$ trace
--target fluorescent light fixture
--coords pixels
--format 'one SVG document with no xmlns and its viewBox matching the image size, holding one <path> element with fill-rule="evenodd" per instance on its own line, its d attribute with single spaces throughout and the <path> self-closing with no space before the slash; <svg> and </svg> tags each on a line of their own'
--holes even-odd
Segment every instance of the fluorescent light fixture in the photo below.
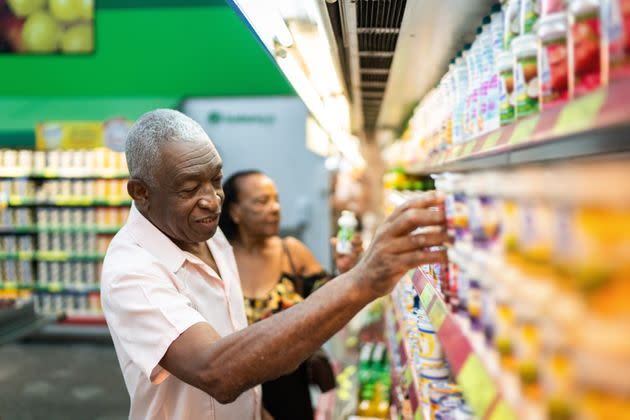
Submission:
<svg viewBox="0 0 630 420">
<path fill-rule="evenodd" d="M 358 140 L 350 135 L 350 107 L 347 99 L 344 95 L 342 79 L 335 65 L 332 45 L 322 17 L 322 8 L 318 6 L 317 0 L 230 0 L 239 10 L 274 58 L 278 66 L 302 100 L 319 127 L 325 131 L 326 135 L 343 156 L 358 167 L 363 167 L 365 163 L 359 152 Z"/>
<path fill-rule="evenodd" d="M 316 154 L 326 157 L 330 155 L 331 149 L 328 135 L 319 125 L 313 117 L 309 116 L 306 122 L 306 148 Z"/>
</svg>

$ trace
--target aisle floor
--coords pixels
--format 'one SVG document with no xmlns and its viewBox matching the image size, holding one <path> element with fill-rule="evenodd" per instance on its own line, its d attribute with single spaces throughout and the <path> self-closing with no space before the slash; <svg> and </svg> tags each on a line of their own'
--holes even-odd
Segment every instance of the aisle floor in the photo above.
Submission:
<svg viewBox="0 0 630 420">
<path fill-rule="evenodd" d="M 112 344 L 36 343 L 19 343 L 0 346 L 0 420 L 120 420 L 127 419 L 129 407 L 129 399 Z"/>
</svg>

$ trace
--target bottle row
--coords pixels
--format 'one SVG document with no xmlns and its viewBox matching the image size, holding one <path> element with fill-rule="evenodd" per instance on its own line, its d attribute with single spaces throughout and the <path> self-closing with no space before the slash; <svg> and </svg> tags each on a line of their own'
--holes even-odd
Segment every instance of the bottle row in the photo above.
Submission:
<svg viewBox="0 0 630 420">
<path fill-rule="evenodd" d="M 5 261 L 0 261 L 0 281 L 4 284 L 14 285 L 16 289 L 27 288 L 46 288 L 50 285 L 57 288 L 61 285 L 64 289 L 81 290 L 98 288 L 100 283 L 100 278 L 101 262 L 48 262 L 40 261 L 35 264 L 27 261 L 19 261 L 7 260 Z"/>
<path fill-rule="evenodd" d="M 129 214 L 129 208 L 124 207 L 108 208 L 47 208 L 39 207 L 34 211 L 27 208 L 4 208 L 0 207 L 0 227 L 23 227 L 36 226 L 40 228 L 53 228 L 62 227 L 66 228 L 86 226 L 91 226 L 95 228 L 116 227 L 124 224 Z"/>
<path fill-rule="evenodd" d="M 74 232 L 66 232 L 64 233 L 39 233 L 36 238 L 29 235 L 8 235 L 0 236 L 0 254 L 16 255 L 20 254 L 25 255 L 30 255 L 34 253 L 63 253 L 69 255 L 83 255 L 104 254 L 113 237 L 112 235 L 105 235 L 92 233 Z"/>
<path fill-rule="evenodd" d="M 89 150 L 43 151 L 0 149 L 0 175 L 8 176 L 12 174 L 27 175 L 49 175 L 61 174 L 81 176 L 100 174 L 123 174 L 128 172 L 124 153 L 116 152 L 106 148 L 98 148 Z"/>
<path fill-rule="evenodd" d="M 111 199 L 129 199 L 127 191 L 127 180 L 123 179 L 110 179 L 78 180 L 76 179 L 46 180 L 42 183 L 38 183 L 31 179 L 21 178 L 11 179 L 0 180 L 0 196 L 10 197 L 15 196 L 22 198 L 27 197 L 40 202 L 52 201 L 62 198 L 74 198 L 79 199 L 84 198 L 104 200 Z"/>
<path fill-rule="evenodd" d="M 477 39 L 471 44 L 467 44 L 450 63 L 448 70 L 436 87 L 426 95 L 415 110 L 405 137 L 411 141 L 410 147 L 428 154 L 442 150 L 453 144 L 461 144 L 512 122 L 596 89 L 617 78 L 626 78 L 630 73 L 630 0 L 502 0 L 502 6 L 496 5 L 477 30 Z"/>
<path fill-rule="evenodd" d="M 64 291 L 59 293 L 39 292 L 35 292 L 32 296 L 36 313 L 44 315 L 57 315 L 63 313 L 68 316 L 78 316 L 97 317 L 102 316 L 102 310 L 100 300 L 100 293 L 96 291 L 84 292 L 74 292 Z"/>
<path fill-rule="evenodd" d="M 407 384 L 403 379 L 394 392 L 394 401 L 403 419 L 412 419 L 414 415 L 411 399 L 419 398 L 418 404 L 424 416 L 428 415 L 429 419 L 452 419 L 471 420 L 476 417 L 464 399 L 462 391 L 456 383 L 437 335 L 410 279 L 405 276 L 392 292 L 392 304 L 396 306 L 396 310 L 390 310 L 386 318 L 386 339 L 394 354 L 389 357 L 393 359 L 397 377 L 405 378 L 404 369 L 411 369 L 418 382 L 412 386 L 413 382 Z M 409 354 L 402 355 L 396 337 L 397 328 L 403 329 L 402 335 L 406 341 L 403 352 L 409 351 Z M 396 314 L 400 314 L 401 319 L 396 319 Z"/>
</svg>

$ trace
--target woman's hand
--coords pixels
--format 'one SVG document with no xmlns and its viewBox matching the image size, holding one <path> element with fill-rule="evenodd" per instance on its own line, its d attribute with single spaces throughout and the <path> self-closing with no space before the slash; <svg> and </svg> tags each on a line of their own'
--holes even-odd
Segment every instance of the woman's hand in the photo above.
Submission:
<svg viewBox="0 0 630 420">
<path fill-rule="evenodd" d="M 363 251 L 363 242 L 361 237 L 358 233 L 353 236 L 352 242 L 352 252 L 349 254 L 344 254 L 338 253 L 336 249 L 337 239 L 336 237 L 331 238 L 331 244 L 333 248 L 335 264 L 340 274 L 348 271 L 354 267 L 359 260 Z"/>
</svg>

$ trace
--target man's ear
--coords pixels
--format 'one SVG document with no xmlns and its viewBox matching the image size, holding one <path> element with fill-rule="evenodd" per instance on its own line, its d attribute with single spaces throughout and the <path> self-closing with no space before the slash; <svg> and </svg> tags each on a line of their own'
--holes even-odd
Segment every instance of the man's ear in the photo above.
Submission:
<svg viewBox="0 0 630 420">
<path fill-rule="evenodd" d="M 140 209 L 147 209 L 149 204 L 149 190 L 147 185 L 142 181 L 138 179 L 129 179 L 127 186 L 127 191 L 134 201 L 135 205 Z"/>
</svg>

